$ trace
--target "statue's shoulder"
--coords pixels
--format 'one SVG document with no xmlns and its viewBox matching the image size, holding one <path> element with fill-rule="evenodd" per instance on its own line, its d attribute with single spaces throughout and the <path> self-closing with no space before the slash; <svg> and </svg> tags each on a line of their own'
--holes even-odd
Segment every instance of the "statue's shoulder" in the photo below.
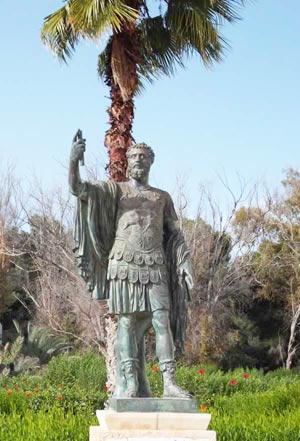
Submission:
<svg viewBox="0 0 300 441">
<path fill-rule="evenodd" d="M 100 188 L 104 190 L 107 189 L 113 189 L 118 190 L 119 188 L 119 184 L 115 182 L 107 180 L 97 180 L 93 181 L 88 181 L 88 185 L 93 187 L 96 188 Z"/>
<path fill-rule="evenodd" d="M 112 181 L 106 181 L 97 180 L 93 181 L 87 181 L 83 182 L 82 187 L 82 193 L 86 195 L 87 197 L 94 198 L 94 197 L 99 198 L 105 197 L 112 198 L 117 198 L 120 192 L 120 189 L 118 184 Z"/>
<path fill-rule="evenodd" d="M 157 193 L 160 197 L 160 199 L 165 200 L 167 202 L 173 199 L 171 198 L 170 194 L 167 191 L 154 187 L 151 186 L 149 189 L 155 193 Z"/>
<path fill-rule="evenodd" d="M 124 191 L 128 189 L 129 187 L 129 186 L 127 181 L 123 182 L 119 182 L 115 183 L 119 189 L 120 191 Z"/>
</svg>

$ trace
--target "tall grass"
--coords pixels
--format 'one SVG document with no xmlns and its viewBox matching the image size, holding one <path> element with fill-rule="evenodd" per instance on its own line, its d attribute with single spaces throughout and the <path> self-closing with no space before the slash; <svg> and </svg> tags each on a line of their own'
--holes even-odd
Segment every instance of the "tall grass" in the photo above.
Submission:
<svg viewBox="0 0 300 441">
<path fill-rule="evenodd" d="M 24 375 L 0 380 L 0 441 L 88 441 L 89 426 L 97 424 L 94 410 L 103 408 L 109 394 L 105 387 L 106 376 L 104 360 L 93 352 L 73 356 L 63 355 L 53 358 L 46 369 L 37 375 Z M 193 393 L 198 400 L 200 406 L 205 406 L 212 415 L 211 429 L 216 430 L 218 441 L 300 441 L 300 370 L 287 371 L 282 369 L 264 375 L 263 371 L 238 369 L 228 372 L 223 372 L 212 366 L 188 366 L 179 365 L 177 371 L 177 381 L 180 386 Z M 147 370 L 154 396 L 162 396 L 162 380 L 157 366 L 148 365 Z"/>
</svg>

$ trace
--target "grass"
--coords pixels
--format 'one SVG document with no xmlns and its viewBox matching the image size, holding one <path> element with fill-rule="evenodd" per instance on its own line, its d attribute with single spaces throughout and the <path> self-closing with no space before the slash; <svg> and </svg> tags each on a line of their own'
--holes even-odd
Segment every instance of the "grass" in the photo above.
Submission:
<svg viewBox="0 0 300 441">
<path fill-rule="evenodd" d="M 94 410 L 103 408 L 108 396 L 105 386 L 106 377 L 104 360 L 92 352 L 73 356 L 64 355 L 53 358 L 46 369 L 38 375 L 23 375 L 6 379 L 0 379 L 0 441 L 88 441 L 89 426 L 97 424 Z M 230 372 L 223 372 L 212 366 L 188 366 L 179 365 L 177 371 L 177 381 L 180 386 L 193 393 L 198 400 L 200 406 L 212 414 L 211 430 L 217 430 L 217 441 L 300 441 L 300 370 L 287 371 L 282 369 L 264 375 L 263 371 L 237 369 Z M 147 369 L 154 396 L 162 396 L 162 383 L 160 373 L 156 366 L 148 365 Z"/>
</svg>

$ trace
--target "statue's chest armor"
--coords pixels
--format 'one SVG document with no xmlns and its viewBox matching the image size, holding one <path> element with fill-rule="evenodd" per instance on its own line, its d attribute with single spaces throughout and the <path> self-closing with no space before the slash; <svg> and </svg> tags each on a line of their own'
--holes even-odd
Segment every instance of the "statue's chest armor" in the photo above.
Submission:
<svg viewBox="0 0 300 441">
<path fill-rule="evenodd" d="M 120 239 L 125 241 L 135 249 L 140 250 L 149 251 L 156 248 L 162 244 L 163 236 L 163 219 L 164 201 L 162 193 L 154 189 L 149 189 L 142 191 L 137 191 L 125 186 L 121 192 L 118 208 L 117 220 L 116 239 Z"/>
</svg>

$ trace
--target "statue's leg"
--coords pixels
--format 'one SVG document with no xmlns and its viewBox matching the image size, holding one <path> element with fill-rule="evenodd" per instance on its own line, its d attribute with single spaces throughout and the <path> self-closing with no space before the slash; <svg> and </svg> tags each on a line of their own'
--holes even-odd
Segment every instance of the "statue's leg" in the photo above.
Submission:
<svg viewBox="0 0 300 441">
<path fill-rule="evenodd" d="M 169 317 L 169 311 L 165 309 L 160 309 L 153 312 L 152 322 L 156 335 L 156 353 L 160 363 L 160 370 L 162 375 L 164 387 L 164 397 L 190 398 L 192 396 L 180 388 L 176 385 L 175 376 L 175 369 L 174 346 L 173 340 L 170 328 Z"/>
<path fill-rule="evenodd" d="M 118 332 L 116 345 L 118 382 L 123 384 L 117 384 L 114 395 L 118 397 L 136 397 L 138 392 L 138 355 L 136 335 L 136 318 L 134 314 L 120 314 L 118 324 Z"/>
<path fill-rule="evenodd" d="M 136 328 L 136 332 L 138 352 L 139 367 L 138 372 L 139 389 L 138 394 L 139 397 L 151 397 L 151 392 L 145 369 L 145 355 L 144 338 L 146 333 L 151 326 L 151 313 L 147 314 L 143 314 L 137 317 Z"/>
</svg>

